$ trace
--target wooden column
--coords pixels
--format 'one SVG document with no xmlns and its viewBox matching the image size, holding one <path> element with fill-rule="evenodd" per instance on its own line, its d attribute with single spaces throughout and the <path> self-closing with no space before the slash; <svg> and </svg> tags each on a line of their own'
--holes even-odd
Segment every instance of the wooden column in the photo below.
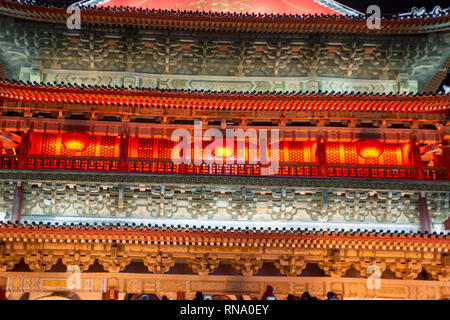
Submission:
<svg viewBox="0 0 450 320">
<path fill-rule="evenodd" d="M 18 158 L 18 169 L 26 169 L 27 167 L 27 162 L 28 152 L 30 144 L 30 139 L 32 130 L 28 128 L 28 130 L 24 132 L 21 138 L 21 142 L 19 147 Z"/>
<path fill-rule="evenodd" d="M 7 300 L 6 297 L 6 285 L 7 281 L 6 277 L 0 277 L 0 300 Z"/>
<path fill-rule="evenodd" d="M 127 172 L 129 169 L 129 163 L 128 159 L 129 149 L 129 134 L 127 126 L 125 126 L 120 137 L 120 154 L 119 167 L 119 171 L 123 172 Z"/>
<path fill-rule="evenodd" d="M 450 217 L 449 217 L 443 222 L 445 229 L 446 230 L 450 230 Z"/>
<path fill-rule="evenodd" d="M 22 181 L 18 181 L 15 188 L 14 195 L 13 206 L 10 220 L 13 222 L 20 222 L 21 216 L 21 212 L 23 200 L 24 188 L 23 183 Z"/>
<path fill-rule="evenodd" d="M 119 292 L 117 289 L 108 289 L 105 294 L 105 300 L 118 300 Z"/>
<path fill-rule="evenodd" d="M 318 137 L 317 138 L 317 157 L 319 164 L 319 176 L 322 177 L 327 177 L 328 175 L 327 169 L 326 154 L 326 138 L 325 133 L 319 133 Z"/>
<path fill-rule="evenodd" d="M 420 228 L 421 232 L 427 232 L 431 233 L 431 222 L 428 210 L 427 204 L 427 200 L 426 196 L 424 192 L 420 192 L 419 195 L 418 201 L 419 213 L 421 229 Z"/>
<path fill-rule="evenodd" d="M 446 168 L 447 180 L 450 180 L 450 141 L 446 140 L 442 140 L 442 152 L 443 164 Z"/>
<path fill-rule="evenodd" d="M 411 140 L 411 145 L 412 157 L 415 169 L 415 178 L 419 180 L 424 180 L 424 175 L 422 162 L 421 158 L 420 147 L 415 137 Z"/>
<path fill-rule="evenodd" d="M 177 299 L 175 300 L 185 300 L 185 292 L 179 291 L 177 293 Z"/>
<path fill-rule="evenodd" d="M 114 277 L 115 278 L 112 278 L 108 279 L 108 285 L 107 290 L 104 295 L 104 300 L 118 300 L 119 298 L 119 288 L 120 284 L 119 283 L 119 279 Z"/>
</svg>

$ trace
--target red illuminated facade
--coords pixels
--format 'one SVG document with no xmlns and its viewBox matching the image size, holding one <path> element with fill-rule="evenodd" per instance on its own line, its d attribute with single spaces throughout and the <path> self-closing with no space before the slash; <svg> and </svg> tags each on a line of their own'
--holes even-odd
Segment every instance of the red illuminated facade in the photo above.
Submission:
<svg viewBox="0 0 450 320">
<path fill-rule="evenodd" d="M 29 101 L 36 105 L 36 110 L 47 111 L 55 110 L 52 106 L 64 101 L 97 105 L 118 117 L 129 116 L 126 111 L 139 105 L 154 113 L 164 106 L 168 108 L 167 119 L 175 117 L 178 109 L 190 108 L 200 114 L 208 115 L 213 110 L 230 111 L 244 116 L 255 110 L 263 113 L 295 110 L 302 113 L 328 111 L 339 112 L 364 110 L 368 112 L 403 112 L 407 118 L 410 113 L 445 115 L 450 101 L 448 95 L 434 95 L 417 97 L 397 96 L 390 97 L 307 95 L 294 97 L 272 96 L 231 95 L 169 92 L 104 91 L 99 95 L 100 90 L 18 85 L 3 82 L 0 88 L 0 95 L 7 101 L 17 101 L 20 93 L 20 101 Z M 260 159 L 259 151 L 253 156 L 247 142 L 244 152 L 246 164 L 229 163 L 225 164 L 174 164 L 171 157 L 173 148 L 176 144 L 168 134 L 139 134 L 139 125 L 131 123 L 128 135 L 122 136 L 116 134 L 124 130 L 123 125 L 114 126 L 114 132 L 62 132 L 56 129 L 31 129 L 25 137 L 29 142 L 25 158 L 19 161 L 19 154 L 14 155 L 12 149 L 2 148 L 2 168 L 50 169 L 116 171 L 151 173 L 250 175 L 260 175 L 260 164 L 250 164 L 249 159 Z M 447 180 L 448 164 L 445 153 L 438 155 L 431 153 L 422 155 L 420 161 L 413 155 L 428 147 L 422 141 L 422 147 L 412 141 L 410 136 L 404 134 L 393 136 L 383 133 L 383 129 L 371 129 L 368 136 L 379 136 L 378 140 L 357 138 L 366 135 L 367 130 L 338 128 L 343 138 L 338 138 L 334 129 L 325 129 L 325 139 L 318 139 L 318 128 L 300 130 L 297 137 L 287 138 L 289 127 L 280 127 L 281 133 L 279 148 L 279 170 L 273 174 L 283 176 L 301 176 L 383 178 Z M 226 150 L 231 162 L 237 157 L 236 150 L 233 158 L 230 150 Z M 436 138 L 424 130 L 424 139 Z M 157 125 L 150 125 L 155 132 L 162 129 Z M 91 117 L 91 113 L 85 111 L 85 118 Z M 192 149 L 192 161 L 197 160 Z M 68 142 L 73 144 L 73 149 L 67 147 Z M 85 125 L 78 128 L 86 129 Z"/>
<path fill-rule="evenodd" d="M 366 18 L 332 0 L 302 1 L 143 1 L 130 8 L 131 1 L 91 1 L 81 8 L 81 29 L 69 29 L 66 8 L 41 6 L 14 1 L 0 0 L 0 28 L 0 37 L 0 93 L 0 298 L 40 292 L 66 292 L 61 265 L 79 268 L 84 286 L 70 291 L 79 294 L 98 293 L 101 299 L 118 300 L 129 294 L 138 299 L 150 294 L 153 298 L 191 299 L 197 289 L 216 297 L 261 296 L 266 285 L 273 282 L 279 298 L 313 289 L 322 299 L 330 289 L 343 298 L 434 299 L 450 297 L 449 223 L 450 183 L 450 94 L 437 91 L 450 63 L 447 56 L 450 12 L 383 18 L 381 29 L 368 29 Z M 378 291 L 365 290 L 369 267 L 380 267 L 386 289 Z M 177 149 L 183 139 L 174 139 L 175 131 L 187 134 L 186 151 Z M 207 131 L 218 133 L 216 140 L 208 139 Z M 240 130 L 249 136 L 227 136 Z M 268 133 L 267 140 L 259 140 L 262 132 Z"/>
</svg>

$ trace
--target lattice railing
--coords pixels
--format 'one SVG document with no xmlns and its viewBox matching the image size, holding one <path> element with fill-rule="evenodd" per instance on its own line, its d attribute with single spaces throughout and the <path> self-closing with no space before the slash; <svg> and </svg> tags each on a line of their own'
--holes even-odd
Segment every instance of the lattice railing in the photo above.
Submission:
<svg viewBox="0 0 450 320">
<path fill-rule="evenodd" d="M 424 178 L 427 180 L 447 180 L 447 171 L 445 167 L 425 167 L 423 168 L 424 172 Z"/>
<path fill-rule="evenodd" d="M 13 155 L 0 155 L 0 169 L 13 169 L 17 168 L 18 157 Z"/>
<path fill-rule="evenodd" d="M 97 158 L 70 158 L 60 157 L 38 156 L 29 156 L 27 160 L 27 169 L 37 169 L 60 170 L 84 170 L 107 171 L 118 171 L 119 165 L 119 158 Z"/>
<path fill-rule="evenodd" d="M 242 175 L 253 176 L 266 175 L 314 177 L 319 176 L 318 163 L 280 163 L 276 172 L 263 173 L 261 164 L 176 164 L 169 160 L 139 159 L 128 159 L 128 171 L 140 173 L 183 174 L 218 175 Z M 108 158 L 60 157 L 29 155 L 26 162 L 27 169 L 66 170 L 119 171 L 119 158 Z M 327 169 L 328 177 L 372 178 L 403 179 L 415 179 L 415 168 L 404 166 L 376 166 L 344 165 L 328 164 Z M 445 167 L 424 167 L 424 180 L 446 180 L 448 175 Z M 0 155 L 0 169 L 18 169 L 18 156 L 10 155 Z"/>
<path fill-rule="evenodd" d="M 331 177 L 373 178 L 381 178 L 404 179 L 415 179 L 415 171 L 414 167 L 404 167 L 382 166 L 362 166 L 340 165 L 328 165 L 328 176 Z"/>
<path fill-rule="evenodd" d="M 175 164 L 171 161 L 163 160 L 133 159 L 129 159 L 129 172 L 152 173 L 187 174 L 234 175 L 246 175 L 253 176 L 262 175 L 261 169 L 261 165 L 257 164 Z M 275 174 L 269 170 L 269 175 L 294 176 L 318 176 L 318 164 L 286 164 L 284 163 L 279 165 L 276 174 Z"/>
</svg>

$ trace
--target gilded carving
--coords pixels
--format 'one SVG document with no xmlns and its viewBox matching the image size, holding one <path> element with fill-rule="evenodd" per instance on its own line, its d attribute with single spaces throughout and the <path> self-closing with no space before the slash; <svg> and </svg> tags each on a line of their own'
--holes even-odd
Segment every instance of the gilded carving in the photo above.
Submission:
<svg viewBox="0 0 450 320">
<path fill-rule="evenodd" d="M 53 253 L 45 251 L 37 250 L 32 250 L 26 254 L 24 258 L 24 262 L 28 265 L 31 270 L 37 272 L 42 272 L 49 271 L 53 265 L 57 264 L 58 258 L 53 255 Z"/>
<path fill-rule="evenodd" d="M 154 273 L 160 274 L 165 273 L 169 271 L 171 267 L 175 265 L 175 260 L 171 255 L 159 253 L 152 253 L 154 254 L 147 255 L 143 260 L 144 265 L 148 268 L 149 272 Z"/>
<path fill-rule="evenodd" d="M 217 268 L 220 262 L 220 261 L 216 255 L 212 255 L 208 254 L 200 255 L 196 255 L 188 259 L 188 263 L 194 272 L 200 275 L 207 275 L 213 272 L 215 268 Z"/>
<path fill-rule="evenodd" d="M 401 278 L 402 279 L 412 279 L 416 278 L 418 274 L 422 271 L 422 266 L 419 260 L 413 259 L 398 259 L 394 262 L 389 264 L 389 269 L 395 273 L 397 277 Z"/>
<path fill-rule="evenodd" d="M 245 276 L 250 276 L 256 274 L 262 266 L 263 265 L 263 261 L 260 256 L 241 256 L 237 258 L 236 258 L 232 261 L 232 265 L 235 270 Z"/>
<path fill-rule="evenodd" d="M 274 263 L 275 267 L 280 270 L 280 273 L 286 276 L 297 276 L 301 274 L 302 272 L 306 267 L 307 263 L 305 258 L 304 257 L 296 256 L 286 256 L 284 257 L 280 257 L 279 260 L 275 260 Z"/>
<path fill-rule="evenodd" d="M 100 265 L 102 265 L 105 270 L 109 272 L 116 273 L 122 271 L 130 264 L 132 259 L 126 252 L 120 251 L 118 247 L 112 247 L 110 251 L 105 252 L 97 258 Z"/>
<path fill-rule="evenodd" d="M 61 259 L 63 264 L 67 266 L 73 265 L 77 265 L 80 269 L 81 272 L 86 271 L 88 270 L 90 266 L 94 263 L 94 259 L 89 252 L 80 252 L 76 251 L 72 254 L 70 253 L 66 253 Z"/>
</svg>

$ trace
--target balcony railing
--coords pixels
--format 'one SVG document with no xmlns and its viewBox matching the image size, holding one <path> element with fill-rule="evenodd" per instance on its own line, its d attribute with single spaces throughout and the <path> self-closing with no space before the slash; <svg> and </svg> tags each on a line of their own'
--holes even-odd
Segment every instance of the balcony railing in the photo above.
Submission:
<svg viewBox="0 0 450 320">
<path fill-rule="evenodd" d="M 11 155 L 0 155 L 0 169 L 13 169 L 17 168 L 18 158 L 17 156 Z"/>
<path fill-rule="evenodd" d="M 423 168 L 424 172 L 424 178 L 427 180 L 446 180 L 447 178 L 447 171 L 445 167 L 425 167 Z"/>
<path fill-rule="evenodd" d="M 415 171 L 414 167 L 404 167 L 382 166 L 368 166 L 338 165 L 328 165 L 328 177 L 343 177 L 366 178 L 377 178 L 400 179 L 415 179 Z"/>
<path fill-rule="evenodd" d="M 128 172 L 147 173 L 176 174 L 219 175 L 259 176 L 265 174 L 269 175 L 299 177 L 314 177 L 319 176 L 319 165 L 315 163 L 280 163 L 277 172 L 264 173 L 260 164 L 176 164 L 169 160 L 135 159 L 128 160 Z M 110 171 L 119 171 L 120 158 L 75 158 L 29 155 L 26 162 L 27 169 L 62 170 Z M 416 179 L 415 168 L 403 166 L 364 166 L 329 164 L 327 168 L 328 177 L 369 178 L 396 179 Z M 424 180 L 446 180 L 448 175 L 445 167 L 424 167 Z M 18 156 L 10 155 L 0 155 L 0 169 L 18 169 Z"/>
<path fill-rule="evenodd" d="M 119 158 L 113 158 L 110 159 L 106 158 L 70 158 L 60 157 L 38 156 L 29 156 L 27 160 L 27 169 L 37 169 L 60 170 L 83 170 L 106 171 L 118 171 L 119 165 Z"/>
<path fill-rule="evenodd" d="M 223 175 L 246 175 L 253 176 L 262 175 L 261 169 L 261 165 L 255 164 L 174 164 L 173 162 L 166 160 L 131 159 L 129 161 L 129 172 L 152 173 L 187 174 Z M 270 168 L 268 166 L 268 175 L 294 176 L 318 176 L 318 164 L 298 164 L 284 163 L 279 165 L 276 173 L 270 172 Z"/>
</svg>

